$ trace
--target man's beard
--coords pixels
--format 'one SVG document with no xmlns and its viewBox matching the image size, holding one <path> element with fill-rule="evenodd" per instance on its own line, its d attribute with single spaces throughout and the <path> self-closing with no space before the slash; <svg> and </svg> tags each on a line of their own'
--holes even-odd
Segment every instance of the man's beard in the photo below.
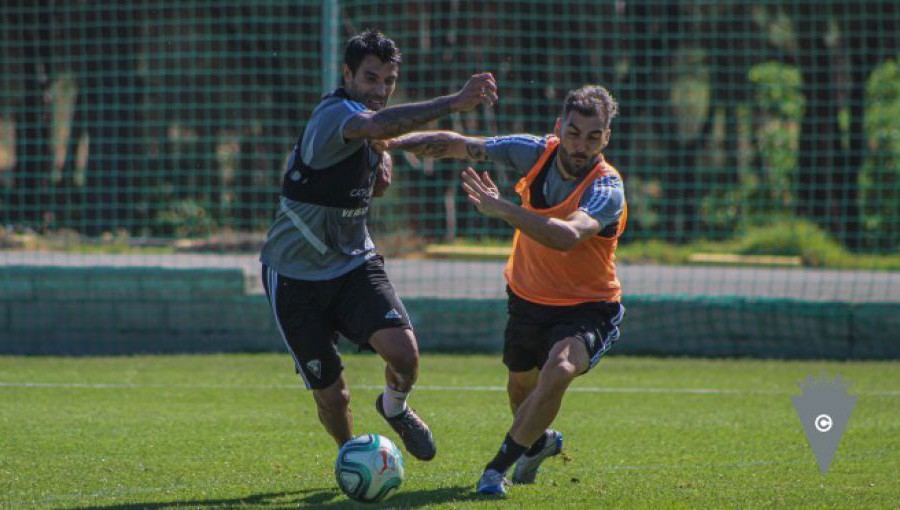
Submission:
<svg viewBox="0 0 900 510">
<path fill-rule="evenodd" d="M 574 177 L 579 178 L 583 177 L 592 169 L 596 162 L 595 159 L 589 158 L 585 153 L 577 153 L 570 155 L 565 149 L 561 148 L 560 151 L 560 161 L 566 173 Z M 573 161 L 575 155 L 583 158 L 584 163 L 578 164 Z"/>
</svg>

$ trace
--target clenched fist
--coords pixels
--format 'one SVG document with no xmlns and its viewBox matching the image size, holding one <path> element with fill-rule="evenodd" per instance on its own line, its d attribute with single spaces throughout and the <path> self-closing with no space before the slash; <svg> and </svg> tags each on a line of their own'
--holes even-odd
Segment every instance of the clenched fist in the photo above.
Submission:
<svg viewBox="0 0 900 510">
<path fill-rule="evenodd" d="M 482 73 L 473 75 L 459 92 L 452 96 L 452 110 L 460 112 L 467 112 L 472 110 L 480 104 L 484 104 L 490 107 L 498 100 L 498 92 L 496 80 L 491 73 Z"/>
</svg>

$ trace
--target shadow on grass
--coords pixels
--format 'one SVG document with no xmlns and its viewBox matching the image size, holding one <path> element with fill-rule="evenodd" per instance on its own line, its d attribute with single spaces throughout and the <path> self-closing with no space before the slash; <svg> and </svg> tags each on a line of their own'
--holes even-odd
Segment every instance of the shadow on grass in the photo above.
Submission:
<svg viewBox="0 0 900 510">
<path fill-rule="evenodd" d="M 104 505 L 100 506 L 95 505 L 76 507 L 81 509 L 122 510 L 188 508 L 226 508 L 239 507 L 281 509 L 305 508 L 328 509 L 346 509 L 390 507 L 397 508 L 407 508 L 453 501 L 483 500 L 484 496 L 477 495 L 471 486 L 412 491 L 401 490 L 378 504 L 364 504 L 355 502 L 346 497 L 335 487 L 310 489 L 299 491 L 276 492 L 250 495 L 243 497 L 212 499 L 200 499 Z"/>
</svg>

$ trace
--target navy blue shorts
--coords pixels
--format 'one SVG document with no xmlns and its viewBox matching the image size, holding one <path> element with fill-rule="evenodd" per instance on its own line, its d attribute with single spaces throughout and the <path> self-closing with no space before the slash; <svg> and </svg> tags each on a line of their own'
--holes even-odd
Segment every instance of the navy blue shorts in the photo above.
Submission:
<svg viewBox="0 0 900 510">
<path fill-rule="evenodd" d="M 375 256 L 357 268 L 335 279 L 320 281 L 299 280 L 285 277 L 263 264 L 262 271 L 263 284 L 280 332 L 308 389 L 321 389 L 329 386 L 337 380 L 343 368 L 337 345 L 339 333 L 362 348 L 369 348 L 368 341 L 376 331 L 389 328 L 412 328 L 407 313 L 385 273 L 382 256 Z"/>
<path fill-rule="evenodd" d="M 512 372 L 525 372 L 535 368 L 541 369 L 546 362 L 550 351 L 557 342 L 568 337 L 576 337 L 583 341 L 591 358 L 589 366 L 585 372 L 594 367 L 619 338 L 619 326 L 623 320 L 625 309 L 619 302 L 592 302 L 569 306 L 552 306 L 537 304 L 520 298 L 507 288 L 508 298 L 508 320 L 506 328 L 503 355 L 503 362 Z"/>
</svg>

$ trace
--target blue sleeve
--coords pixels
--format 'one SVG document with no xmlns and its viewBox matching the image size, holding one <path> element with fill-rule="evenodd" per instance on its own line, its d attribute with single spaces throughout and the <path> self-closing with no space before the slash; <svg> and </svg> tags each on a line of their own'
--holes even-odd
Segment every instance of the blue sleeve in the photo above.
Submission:
<svg viewBox="0 0 900 510">
<path fill-rule="evenodd" d="M 364 143 L 363 139 L 347 141 L 343 135 L 343 129 L 346 122 L 367 109 L 360 103 L 345 99 L 335 99 L 322 104 L 314 111 L 304 133 L 302 144 L 303 148 L 302 159 L 304 163 L 315 169 L 328 167 L 344 159 L 354 153 Z"/>
<path fill-rule="evenodd" d="M 579 209 L 587 213 L 599 222 L 602 228 L 612 224 L 620 219 L 625 201 L 624 189 L 621 179 L 614 175 L 608 175 L 596 179 L 583 194 L 580 202 Z"/>
<path fill-rule="evenodd" d="M 529 135 L 509 135 L 511 136 L 490 137 L 486 139 L 486 149 L 491 160 L 508 166 L 523 174 L 527 173 L 544 152 L 547 143 L 546 139 Z"/>
</svg>

